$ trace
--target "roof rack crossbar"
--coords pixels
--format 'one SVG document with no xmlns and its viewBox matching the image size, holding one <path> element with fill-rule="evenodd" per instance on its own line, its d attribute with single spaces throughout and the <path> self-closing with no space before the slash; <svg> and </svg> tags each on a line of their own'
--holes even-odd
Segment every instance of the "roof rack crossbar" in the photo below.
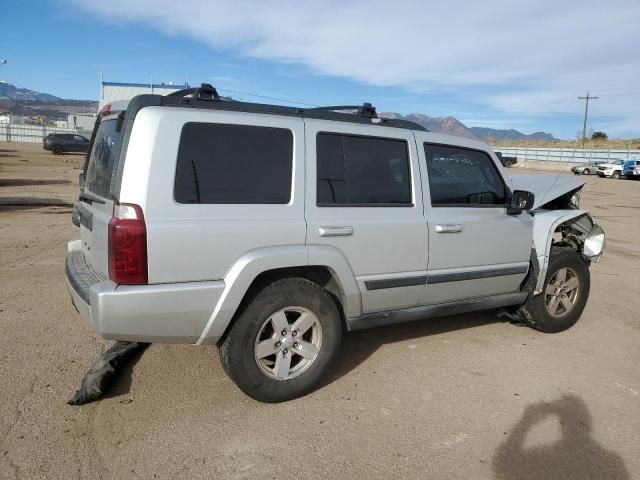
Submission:
<svg viewBox="0 0 640 480">
<path fill-rule="evenodd" d="M 309 108 L 303 109 L 306 111 L 334 111 L 338 113 L 351 110 L 356 111 L 358 116 L 372 118 L 377 118 L 376 108 L 369 103 L 364 103 L 361 105 L 357 105 L 329 106 Z"/>
<path fill-rule="evenodd" d="M 200 87 L 188 88 L 176 91 L 169 94 L 166 96 L 184 97 L 188 95 L 192 95 L 194 99 L 203 100 L 222 101 L 216 89 L 211 85 L 206 83 L 202 83 Z"/>
</svg>

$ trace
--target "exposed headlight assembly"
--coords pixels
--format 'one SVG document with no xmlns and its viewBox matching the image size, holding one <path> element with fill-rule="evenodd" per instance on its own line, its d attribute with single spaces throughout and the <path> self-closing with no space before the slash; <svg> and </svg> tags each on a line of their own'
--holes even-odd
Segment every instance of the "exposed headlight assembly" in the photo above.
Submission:
<svg viewBox="0 0 640 480">
<path fill-rule="evenodd" d="M 605 234 L 601 227 L 595 224 L 592 229 L 586 236 L 584 241 L 583 252 L 584 255 L 592 260 L 597 262 L 601 260 L 604 249 L 606 245 Z"/>
<path fill-rule="evenodd" d="M 571 196 L 570 202 L 575 209 L 579 209 L 580 199 L 580 192 L 578 191 Z"/>
</svg>

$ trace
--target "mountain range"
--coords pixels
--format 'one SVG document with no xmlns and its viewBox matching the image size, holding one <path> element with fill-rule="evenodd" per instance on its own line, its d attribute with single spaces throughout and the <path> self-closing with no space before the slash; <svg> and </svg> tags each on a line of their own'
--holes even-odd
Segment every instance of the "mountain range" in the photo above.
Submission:
<svg viewBox="0 0 640 480">
<path fill-rule="evenodd" d="M 8 112 L 17 115 L 32 117 L 43 117 L 50 120 L 59 120 L 66 119 L 69 114 L 96 113 L 98 106 L 98 101 L 65 99 L 48 94 L 39 92 L 13 84 L 4 81 L 0 81 L 0 113 Z"/>
<path fill-rule="evenodd" d="M 537 132 L 530 134 L 525 134 L 517 130 L 511 129 L 495 129 L 483 127 L 468 127 L 453 116 L 441 117 L 431 117 L 425 114 L 415 113 L 404 115 L 392 112 L 383 112 L 378 115 L 382 117 L 408 120 L 417 123 L 432 132 L 441 133 L 485 141 L 498 140 L 535 140 L 552 141 L 557 139 L 552 134 L 544 132 Z"/>
<path fill-rule="evenodd" d="M 6 82 L 0 80 L 0 113 L 9 112 L 15 115 L 21 115 L 35 117 L 44 117 L 50 120 L 66 119 L 67 115 L 73 113 L 96 113 L 98 106 L 98 101 L 65 99 L 49 94 L 39 92 Z M 503 130 L 480 127 L 468 127 L 453 116 L 441 117 L 431 117 L 425 114 L 415 113 L 407 115 L 391 112 L 380 113 L 381 117 L 410 120 L 423 126 L 430 131 L 486 141 L 495 140 L 556 140 L 551 133 L 539 132 L 527 135 L 513 129 Z"/>
</svg>

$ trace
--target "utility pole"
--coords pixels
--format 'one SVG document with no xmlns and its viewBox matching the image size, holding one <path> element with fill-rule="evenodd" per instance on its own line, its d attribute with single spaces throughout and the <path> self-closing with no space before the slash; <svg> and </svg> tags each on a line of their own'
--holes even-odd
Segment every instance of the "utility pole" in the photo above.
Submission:
<svg viewBox="0 0 640 480">
<path fill-rule="evenodd" d="M 598 99 L 600 98 L 596 96 L 590 96 L 588 91 L 586 97 L 576 97 L 580 100 L 585 100 L 585 111 L 584 118 L 583 131 L 582 140 L 586 139 L 586 135 L 587 123 L 588 112 L 589 100 Z"/>
</svg>

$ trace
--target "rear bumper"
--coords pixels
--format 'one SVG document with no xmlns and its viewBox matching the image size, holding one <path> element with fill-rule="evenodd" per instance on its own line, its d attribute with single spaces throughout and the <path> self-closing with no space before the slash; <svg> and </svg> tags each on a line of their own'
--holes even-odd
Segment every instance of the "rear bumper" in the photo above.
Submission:
<svg viewBox="0 0 640 480">
<path fill-rule="evenodd" d="M 97 334 L 106 339 L 113 340 L 176 343 L 195 343 L 200 337 L 224 289 L 224 281 L 197 282 L 151 285 L 118 285 L 94 272 L 86 264 L 79 242 L 70 242 L 65 267 L 67 284 L 72 301 L 82 317 L 93 326 Z"/>
</svg>

